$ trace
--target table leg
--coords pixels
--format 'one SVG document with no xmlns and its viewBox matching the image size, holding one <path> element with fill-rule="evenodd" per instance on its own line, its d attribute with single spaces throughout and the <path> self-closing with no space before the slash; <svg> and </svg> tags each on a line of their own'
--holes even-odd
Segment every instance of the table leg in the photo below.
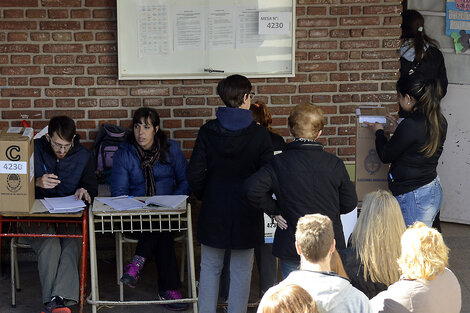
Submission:
<svg viewBox="0 0 470 313">
<path fill-rule="evenodd" d="M 81 258 L 81 265 L 80 288 L 80 313 L 84 313 L 84 306 L 86 299 L 86 290 L 87 270 L 88 260 L 87 256 L 88 246 L 88 219 L 87 210 L 85 209 L 83 213 L 82 220 L 82 235 Z"/>
<path fill-rule="evenodd" d="M 97 263 L 96 250 L 95 231 L 93 218 L 92 207 L 90 207 L 88 216 L 89 220 L 89 241 L 90 263 L 91 287 L 91 301 L 99 301 L 98 282 Z M 97 313 L 97 305 L 92 303 L 92 313 Z"/>
<path fill-rule="evenodd" d="M 2 238 L 0 235 L 0 275 L 4 274 L 3 273 L 2 261 L 1 256 L 1 248 Z M 3 217 L 4 216 L 0 215 L 0 233 L 2 233 L 2 229 Z"/>
</svg>

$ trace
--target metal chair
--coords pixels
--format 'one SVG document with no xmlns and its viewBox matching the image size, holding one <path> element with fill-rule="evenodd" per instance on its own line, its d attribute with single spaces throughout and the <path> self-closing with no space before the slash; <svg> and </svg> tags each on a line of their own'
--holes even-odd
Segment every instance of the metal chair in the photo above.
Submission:
<svg viewBox="0 0 470 313">
<path fill-rule="evenodd" d="M 123 244 L 128 243 L 133 243 L 137 244 L 138 240 L 136 239 L 125 236 L 122 232 L 116 232 L 115 241 L 116 239 L 116 274 L 117 284 L 119 285 L 120 293 L 120 301 L 124 301 L 124 285 L 119 281 L 123 274 Z M 185 263 L 186 255 L 187 233 L 185 232 L 180 235 L 174 238 L 174 242 L 181 242 L 182 244 L 181 250 L 180 273 L 180 281 L 183 282 L 184 280 Z"/>
<path fill-rule="evenodd" d="M 16 306 L 16 291 L 21 291 L 20 283 L 18 263 L 17 252 L 17 248 L 31 248 L 30 244 L 22 243 L 18 242 L 18 237 L 13 237 L 10 242 L 11 274 L 11 279 L 12 307 L 15 308 Z"/>
</svg>

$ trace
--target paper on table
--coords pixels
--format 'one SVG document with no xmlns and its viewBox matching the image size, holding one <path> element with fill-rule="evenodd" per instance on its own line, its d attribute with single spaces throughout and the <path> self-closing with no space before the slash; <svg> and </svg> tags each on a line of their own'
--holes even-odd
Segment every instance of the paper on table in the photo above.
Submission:
<svg viewBox="0 0 470 313">
<path fill-rule="evenodd" d="M 75 200 L 75 196 L 74 195 L 70 196 L 64 197 L 49 198 L 41 199 L 41 201 L 50 213 L 73 213 L 82 211 L 86 205 L 82 200 Z"/>
<path fill-rule="evenodd" d="M 155 196 L 148 198 L 145 202 L 146 205 L 151 204 L 159 206 L 173 208 L 177 208 L 181 203 L 185 201 L 188 197 L 187 195 L 162 195 L 160 196 Z"/>
<path fill-rule="evenodd" d="M 97 198 L 95 199 L 113 208 L 116 210 L 127 210 L 140 209 L 144 207 L 145 205 L 144 203 L 140 201 L 133 198 L 129 198 L 128 196 L 123 196 L 119 197 L 109 197 Z"/>
</svg>

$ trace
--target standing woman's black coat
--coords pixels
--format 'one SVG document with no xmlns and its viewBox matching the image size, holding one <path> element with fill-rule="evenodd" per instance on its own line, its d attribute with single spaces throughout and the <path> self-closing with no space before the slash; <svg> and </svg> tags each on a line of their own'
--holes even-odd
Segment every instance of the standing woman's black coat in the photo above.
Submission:
<svg viewBox="0 0 470 313">
<path fill-rule="evenodd" d="M 250 111 L 241 109 L 225 108 L 219 108 L 217 119 L 208 122 L 200 128 L 199 132 L 187 170 L 187 179 L 191 188 L 197 197 L 202 200 L 202 205 L 200 215 L 198 219 L 197 238 L 200 243 L 212 247 L 222 249 L 246 249 L 253 248 L 262 242 L 263 236 L 263 220 L 262 211 L 251 207 L 245 200 L 242 191 L 243 182 L 247 178 L 272 158 L 273 152 L 271 140 L 267 129 L 258 125 L 252 120 Z M 243 128 L 233 127 L 240 114 L 249 114 L 251 121 Z"/>
</svg>

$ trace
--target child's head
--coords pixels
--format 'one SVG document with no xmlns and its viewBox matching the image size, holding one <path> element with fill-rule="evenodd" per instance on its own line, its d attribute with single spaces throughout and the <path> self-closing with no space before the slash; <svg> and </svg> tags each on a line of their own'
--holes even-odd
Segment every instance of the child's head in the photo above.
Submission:
<svg viewBox="0 0 470 313">
<path fill-rule="evenodd" d="M 290 130 L 291 134 L 296 138 L 302 138 L 314 140 L 320 135 L 324 125 L 324 119 L 322 110 L 317 106 L 313 104 L 299 104 L 292 109 L 288 118 L 288 123 Z"/>
<path fill-rule="evenodd" d="M 267 296 L 262 302 L 262 313 L 318 313 L 317 307 L 315 302 L 307 291 L 300 286 L 291 284 L 285 285 L 281 284 L 273 287 L 275 291 Z"/>
<path fill-rule="evenodd" d="M 323 260 L 329 255 L 334 239 L 334 234 L 332 222 L 329 217 L 321 214 L 308 214 L 298 219 L 295 236 L 296 242 L 301 255 L 310 263 L 318 263 Z"/>
<path fill-rule="evenodd" d="M 250 93 L 251 93 L 252 86 L 250 82 L 246 77 L 241 75 L 236 74 L 227 77 L 219 82 L 217 88 L 217 92 L 220 97 L 224 103 L 228 107 L 237 108 L 241 106 L 244 101 L 250 101 L 251 97 Z"/>
<path fill-rule="evenodd" d="M 409 279 L 420 279 L 433 280 L 437 274 L 443 272 L 448 263 L 448 257 L 449 249 L 444 242 L 442 235 L 436 229 L 430 228 L 421 222 L 417 222 L 404 232 L 401 239 L 401 255 L 398 261 L 402 273 Z"/>
<path fill-rule="evenodd" d="M 272 122 L 272 118 L 265 103 L 262 101 L 255 101 L 257 102 L 251 104 L 250 108 L 254 121 L 264 127 L 269 128 Z"/>
<path fill-rule="evenodd" d="M 424 19 L 422 15 L 418 11 L 414 10 L 406 10 L 402 12 L 402 22 L 401 26 L 402 32 L 402 38 L 404 39 L 415 38 L 424 34 Z"/>
</svg>

